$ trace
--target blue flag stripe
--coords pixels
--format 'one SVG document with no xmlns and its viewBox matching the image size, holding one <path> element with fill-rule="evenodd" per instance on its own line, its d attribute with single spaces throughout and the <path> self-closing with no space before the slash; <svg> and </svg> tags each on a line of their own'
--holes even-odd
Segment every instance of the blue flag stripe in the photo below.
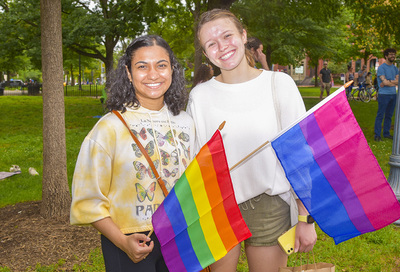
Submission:
<svg viewBox="0 0 400 272">
<path fill-rule="evenodd" d="M 355 237 L 361 234 L 355 227 L 349 217 L 345 208 L 328 181 L 323 174 L 319 166 L 315 160 L 311 150 L 301 130 L 299 123 L 271 143 L 290 183 L 298 196 L 302 201 L 309 212 L 314 218 L 322 230 L 330 236 L 334 238 L 336 243 L 341 242 L 343 233 L 347 236 Z M 329 209 L 319 207 L 326 205 L 329 202 Z"/>
<path fill-rule="evenodd" d="M 175 240 L 182 260 L 185 266 L 188 271 L 196 271 L 194 269 L 198 269 L 197 271 L 201 270 L 202 268 L 198 260 L 187 231 L 187 225 L 180 205 L 174 189 L 172 189 L 167 197 L 164 201 L 165 212 L 166 212 L 176 235 Z"/>
<path fill-rule="evenodd" d="M 364 209 L 353 189 L 348 179 L 341 168 L 327 143 L 313 114 L 312 114 L 299 123 L 303 134 L 306 138 L 306 140 L 312 151 L 314 158 L 320 167 L 323 175 L 328 181 L 344 206 L 348 214 L 350 219 L 356 228 L 362 233 L 373 231 L 375 230 L 365 213 Z"/>
</svg>

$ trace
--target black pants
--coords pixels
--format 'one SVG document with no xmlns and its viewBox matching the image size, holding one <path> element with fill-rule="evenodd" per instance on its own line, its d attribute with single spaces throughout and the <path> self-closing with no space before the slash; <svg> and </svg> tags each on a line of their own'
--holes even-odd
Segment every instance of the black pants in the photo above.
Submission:
<svg viewBox="0 0 400 272">
<path fill-rule="evenodd" d="M 151 236 L 151 240 L 154 241 L 154 247 L 152 252 L 143 260 L 138 263 L 134 263 L 128 256 L 126 253 L 116 246 L 109 240 L 105 236 L 101 235 L 101 243 L 104 261 L 105 261 L 106 272 L 127 272 L 134 271 L 141 272 L 139 271 L 148 272 L 169 272 L 165 264 L 163 257 L 161 253 L 160 244 L 154 232 Z"/>
</svg>

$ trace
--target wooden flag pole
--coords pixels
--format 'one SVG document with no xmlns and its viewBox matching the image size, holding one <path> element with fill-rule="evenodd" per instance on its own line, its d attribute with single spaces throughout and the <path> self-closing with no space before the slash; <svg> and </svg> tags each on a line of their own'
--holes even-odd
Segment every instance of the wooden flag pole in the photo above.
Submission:
<svg viewBox="0 0 400 272">
<path fill-rule="evenodd" d="M 239 165 L 244 161 L 246 160 L 257 152 L 262 148 L 271 142 L 267 141 L 260 146 L 245 157 L 230 168 L 229 171 L 231 171 Z M 224 127 L 226 123 L 226 121 L 223 121 L 220 125 L 218 129 L 219 130 L 221 131 Z"/>
<path fill-rule="evenodd" d="M 248 155 L 237 163 L 230 168 L 229 171 L 231 171 L 244 161 L 253 155 L 258 151 L 265 146 L 271 142 L 267 141 L 264 143 Z M 354 82 L 352 81 L 350 81 L 345 84 L 344 85 L 345 89 L 346 88 Z M 222 128 L 219 129 L 221 130 L 223 127 L 223 125 L 225 125 L 225 121 L 220 125 L 221 128 L 222 125 Z"/>
<path fill-rule="evenodd" d="M 226 123 L 226 121 L 223 121 L 220 125 L 218 129 L 219 130 L 221 131 L 224 127 Z"/>
<path fill-rule="evenodd" d="M 267 141 L 261 145 L 256 149 L 249 154 L 245 157 L 230 168 L 229 171 L 231 171 L 239 165 L 244 161 L 246 160 L 257 152 L 265 146 L 271 142 L 269 141 Z"/>
</svg>

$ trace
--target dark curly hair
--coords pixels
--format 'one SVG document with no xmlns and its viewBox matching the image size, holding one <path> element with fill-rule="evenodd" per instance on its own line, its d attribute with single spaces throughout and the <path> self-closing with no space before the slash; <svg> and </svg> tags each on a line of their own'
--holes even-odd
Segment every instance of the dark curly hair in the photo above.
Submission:
<svg viewBox="0 0 400 272">
<path fill-rule="evenodd" d="M 145 35 L 137 38 L 129 45 L 124 54 L 119 60 L 117 67 L 109 78 L 111 78 L 111 83 L 107 101 L 107 108 L 110 110 L 118 110 L 125 112 L 127 106 L 139 107 L 140 104 L 136 96 L 135 90 L 128 77 L 126 66 L 130 72 L 131 70 L 131 62 L 135 52 L 142 47 L 160 46 L 166 50 L 169 56 L 172 69 L 172 84 L 164 95 L 164 101 L 173 115 L 178 115 L 182 109 L 183 110 L 186 105 L 188 97 L 188 92 L 185 86 L 186 84 L 182 68 L 171 49 L 168 43 L 162 38 L 156 35 Z"/>
<path fill-rule="evenodd" d="M 384 50 L 383 53 L 383 54 L 385 58 L 391 53 L 397 54 L 396 53 L 398 52 L 393 48 L 388 48 Z"/>
</svg>

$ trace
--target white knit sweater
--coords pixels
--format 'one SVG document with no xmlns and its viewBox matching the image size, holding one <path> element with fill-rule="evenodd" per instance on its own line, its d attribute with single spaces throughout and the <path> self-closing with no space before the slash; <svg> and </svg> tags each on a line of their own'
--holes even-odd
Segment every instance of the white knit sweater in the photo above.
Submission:
<svg viewBox="0 0 400 272">
<path fill-rule="evenodd" d="M 277 118 L 272 95 L 271 80 L 272 72 L 263 70 L 261 74 L 256 78 L 247 82 L 238 84 L 227 84 L 219 82 L 214 78 L 195 87 L 191 92 L 187 111 L 193 118 L 195 123 L 197 136 L 196 150 L 207 142 L 221 123 L 226 120 L 226 124 L 222 132 L 229 167 L 231 167 L 266 141 L 271 140 L 278 132 Z M 271 146 L 266 146 L 257 153 L 231 172 L 236 199 L 239 204 L 264 192 L 270 195 L 281 195 L 283 199 L 289 202 L 289 195 L 290 186 Z M 275 84 L 277 100 L 280 106 L 280 117 L 282 129 L 289 125 L 305 112 L 304 104 L 300 94 L 292 78 L 284 73 L 275 72 Z"/>
</svg>

